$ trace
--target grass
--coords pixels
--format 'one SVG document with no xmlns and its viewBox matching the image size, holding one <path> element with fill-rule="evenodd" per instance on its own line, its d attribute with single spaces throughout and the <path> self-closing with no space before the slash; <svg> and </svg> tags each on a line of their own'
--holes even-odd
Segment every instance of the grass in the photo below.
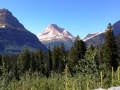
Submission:
<svg viewBox="0 0 120 90">
<path fill-rule="evenodd" d="M 51 76 L 48 78 L 44 77 L 46 76 L 39 75 L 36 71 L 35 73 L 31 75 L 28 73 L 25 74 L 20 77 L 20 81 L 18 81 L 14 79 L 10 81 L 9 80 L 9 79 L 0 77 L 1 82 L 0 85 L 0 90 L 92 90 L 96 88 L 108 88 L 112 86 L 120 86 L 119 67 L 118 70 L 115 72 L 114 73 L 112 69 L 112 72 L 108 72 L 107 71 L 107 75 L 105 75 L 106 72 L 100 72 L 99 76 L 95 76 L 95 74 L 86 75 L 79 72 L 80 73 L 77 73 L 73 76 L 70 75 L 68 71 L 68 67 L 66 66 L 65 72 L 61 74 L 55 73 L 51 73 Z M 10 82 L 8 83 L 3 88 L 3 86 L 6 82 Z"/>
</svg>

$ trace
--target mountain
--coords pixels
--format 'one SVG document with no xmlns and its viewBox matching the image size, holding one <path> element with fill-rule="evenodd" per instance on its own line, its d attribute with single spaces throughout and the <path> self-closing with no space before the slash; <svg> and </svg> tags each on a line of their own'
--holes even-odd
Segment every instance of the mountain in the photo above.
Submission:
<svg viewBox="0 0 120 90">
<path fill-rule="evenodd" d="M 105 34 L 105 30 L 102 32 L 100 32 L 92 34 L 89 34 L 82 40 L 85 41 L 87 46 L 89 46 L 91 44 L 95 46 L 100 45 L 104 43 Z M 113 24 L 114 35 L 117 36 L 120 32 L 120 21 L 117 21 L 117 22 Z"/>
<path fill-rule="evenodd" d="M 67 50 L 69 50 L 72 46 L 74 42 L 75 38 L 75 37 L 63 28 L 58 27 L 56 24 L 50 24 L 43 32 L 37 35 L 37 36 L 41 42 L 47 46 L 47 47 L 50 46 L 52 50 L 55 44 L 56 45 L 60 46 L 62 42 L 63 42 Z"/>
<path fill-rule="evenodd" d="M 120 32 L 120 20 L 115 23 L 113 25 L 114 33 L 116 37 Z"/>
<path fill-rule="evenodd" d="M 116 43 L 118 47 L 120 53 L 120 32 L 116 37 Z"/>
<path fill-rule="evenodd" d="M 89 34 L 82 40 L 85 41 L 86 45 L 89 46 L 92 44 L 94 46 L 100 45 L 104 43 L 105 31 L 101 32 L 100 32 L 92 34 Z"/>
<path fill-rule="evenodd" d="M 36 36 L 37 35 L 35 35 L 27 30 L 25 28 L 17 19 L 18 18 L 15 18 L 9 10 L 5 9 L 0 9 L 0 54 L 4 54 L 19 53 L 24 51 L 26 47 L 28 47 L 30 51 L 34 51 L 40 48 L 40 47 L 44 49 L 42 50 L 47 50 L 46 46 L 41 43 Z"/>
</svg>

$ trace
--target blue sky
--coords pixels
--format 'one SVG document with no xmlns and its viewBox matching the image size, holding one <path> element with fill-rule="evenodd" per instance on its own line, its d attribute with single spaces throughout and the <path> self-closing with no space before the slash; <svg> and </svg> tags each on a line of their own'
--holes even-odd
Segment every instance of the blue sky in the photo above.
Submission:
<svg viewBox="0 0 120 90">
<path fill-rule="evenodd" d="M 32 33 L 37 34 L 41 33 L 49 24 L 56 24 L 61 27 L 66 29 L 68 31 L 75 36 L 79 35 L 82 39 L 89 33 L 99 32 L 104 30 L 107 28 L 107 24 L 110 23 L 114 24 L 116 22 L 119 20 L 120 20 L 120 0 L 0 0 L 0 9 L 5 8 L 12 12 L 12 13 L 25 27 L 27 29 L 32 32 Z"/>
</svg>

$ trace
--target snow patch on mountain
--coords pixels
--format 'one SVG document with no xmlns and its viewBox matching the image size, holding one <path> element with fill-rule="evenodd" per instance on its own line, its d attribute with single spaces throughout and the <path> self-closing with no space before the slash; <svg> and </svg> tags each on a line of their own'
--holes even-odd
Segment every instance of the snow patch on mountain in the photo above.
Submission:
<svg viewBox="0 0 120 90">
<path fill-rule="evenodd" d="M 85 41 L 86 41 L 90 39 L 103 33 L 105 33 L 105 31 L 101 31 L 103 32 L 92 33 L 94 34 L 89 34 L 82 40 Z"/>
<path fill-rule="evenodd" d="M 55 24 L 52 24 L 50 25 L 41 33 L 37 35 L 38 39 L 43 42 L 46 41 L 50 42 L 51 41 L 56 40 L 54 41 L 59 40 L 65 41 L 65 38 L 67 38 L 71 39 L 74 43 L 75 37 L 71 35 L 68 31 L 64 29 L 59 27 Z"/>
</svg>

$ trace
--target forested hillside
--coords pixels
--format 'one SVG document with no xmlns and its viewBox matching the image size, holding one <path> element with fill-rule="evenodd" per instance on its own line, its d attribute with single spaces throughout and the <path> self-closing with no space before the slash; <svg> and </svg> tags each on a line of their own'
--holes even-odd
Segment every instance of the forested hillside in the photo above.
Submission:
<svg viewBox="0 0 120 90">
<path fill-rule="evenodd" d="M 7 90 L 77 90 L 92 90 L 99 87 L 107 88 L 111 86 L 118 85 L 120 85 L 120 75 L 119 71 L 120 61 L 119 54 L 120 56 L 118 45 L 118 41 L 117 39 L 117 44 L 116 43 L 115 37 L 113 33 L 113 29 L 111 24 L 108 24 L 108 26 L 106 30 L 105 39 L 104 38 L 105 42 L 104 45 L 94 47 L 91 43 L 90 47 L 86 47 L 86 45 L 84 41 L 79 38 L 79 36 L 77 36 L 73 45 L 70 51 L 66 51 L 64 44 L 62 43 L 60 47 L 56 45 L 54 47 L 52 51 L 51 51 L 49 46 L 48 51 L 44 52 L 41 48 L 35 52 L 29 52 L 29 48 L 25 48 L 27 49 L 22 53 L 21 54 L 9 55 L 0 56 L 0 79 L 2 83 L 0 83 L 0 89 Z"/>
</svg>

